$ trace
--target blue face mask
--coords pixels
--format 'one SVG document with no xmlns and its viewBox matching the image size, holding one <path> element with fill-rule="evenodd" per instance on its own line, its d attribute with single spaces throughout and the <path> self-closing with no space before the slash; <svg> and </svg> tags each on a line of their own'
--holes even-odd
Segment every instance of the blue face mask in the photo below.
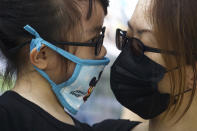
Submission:
<svg viewBox="0 0 197 131">
<path fill-rule="evenodd" d="M 61 104 L 65 109 L 66 110 L 73 114 L 76 114 L 80 107 L 87 99 L 90 95 L 93 89 L 100 78 L 105 66 L 109 63 L 109 59 L 105 57 L 103 59 L 99 60 L 91 60 L 81 59 L 70 53 L 62 49 L 57 47 L 41 38 L 39 34 L 31 27 L 28 25 L 24 27 L 24 29 L 36 37 L 35 38 L 31 40 L 30 49 L 30 53 L 35 47 L 39 52 L 42 45 L 44 45 L 55 51 L 64 57 L 77 64 L 76 65 L 74 72 L 70 78 L 66 81 L 60 84 L 58 84 L 54 83 L 44 71 L 34 66 L 35 69 L 49 82 L 52 87 L 53 92 L 54 92 Z"/>
</svg>

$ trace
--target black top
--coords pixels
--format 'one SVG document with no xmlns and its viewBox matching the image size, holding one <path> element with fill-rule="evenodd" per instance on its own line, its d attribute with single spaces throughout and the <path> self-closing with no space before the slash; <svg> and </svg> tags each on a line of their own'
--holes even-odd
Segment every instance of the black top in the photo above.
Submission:
<svg viewBox="0 0 197 131">
<path fill-rule="evenodd" d="M 92 126 L 82 123 L 73 118 L 72 118 L 74 122 L 75 126 L 70 125 L 62 122 L 58 120 L 48 113 L 35 104 L 29 101 L 21 96 L 15 92 L 11 91 L 7 91 L 1 96 L 0 97 L 0 131 L 128 131 L 132 129 L 134 127 L 140 123 L 138 122 L 132 122 L 128 120 L 106 120 L 100 123 L 98 123 Z"/>
</svg>

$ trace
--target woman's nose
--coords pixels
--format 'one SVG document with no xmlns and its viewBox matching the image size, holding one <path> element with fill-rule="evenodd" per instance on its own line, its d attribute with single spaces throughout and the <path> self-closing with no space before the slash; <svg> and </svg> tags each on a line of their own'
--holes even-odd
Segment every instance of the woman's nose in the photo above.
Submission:
<svg viewBox="0 0 197 131">
<path fill-rule="evenodd" d="M 106 49 L 103 45 L 102 47 L 100 53 L 99 53 L 97 57 L 96 55 L 96 59 L 102 59 L 105 55 L 106 57 L 107 51 Z"/>
</svg>

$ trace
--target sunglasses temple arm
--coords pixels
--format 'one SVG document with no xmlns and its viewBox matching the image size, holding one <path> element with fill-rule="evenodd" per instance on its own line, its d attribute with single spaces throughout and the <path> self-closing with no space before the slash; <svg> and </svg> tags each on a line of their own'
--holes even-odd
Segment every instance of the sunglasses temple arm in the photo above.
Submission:
<svg viewBox="0 0 197 131">
<path fill-rule="evenodd" d="M 147 47 L 146 45 L 145 50 L 146 51 L 157 53 L 163 53 L 168 54 L 175 55 L 177 54 L 173 51 L 164 50 L 155 48 Z"/>
<path fill-rule="evenodd" d="M 64 45 L 77 46 L 84 46 L 95 47 L 96 43 L 86 43 L 72 42 L 51 42 L 51 43 L 60 45 Z"/>
</svg>

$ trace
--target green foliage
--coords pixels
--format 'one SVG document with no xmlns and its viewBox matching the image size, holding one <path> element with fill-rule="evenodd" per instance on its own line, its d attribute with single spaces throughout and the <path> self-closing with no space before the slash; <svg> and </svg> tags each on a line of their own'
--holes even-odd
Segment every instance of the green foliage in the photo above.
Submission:
<svg viewBox="0 0 197 131">
<path fill-rule="evenodd" d="M 4 91 L 9 90 L 13 87 L 13 83 L 15 82 L 8 83 L 4 82 L 3 84 L 3 79 L 4 78 L 0 77 L 0 92 L 4 92 Z"/>
</svg>

